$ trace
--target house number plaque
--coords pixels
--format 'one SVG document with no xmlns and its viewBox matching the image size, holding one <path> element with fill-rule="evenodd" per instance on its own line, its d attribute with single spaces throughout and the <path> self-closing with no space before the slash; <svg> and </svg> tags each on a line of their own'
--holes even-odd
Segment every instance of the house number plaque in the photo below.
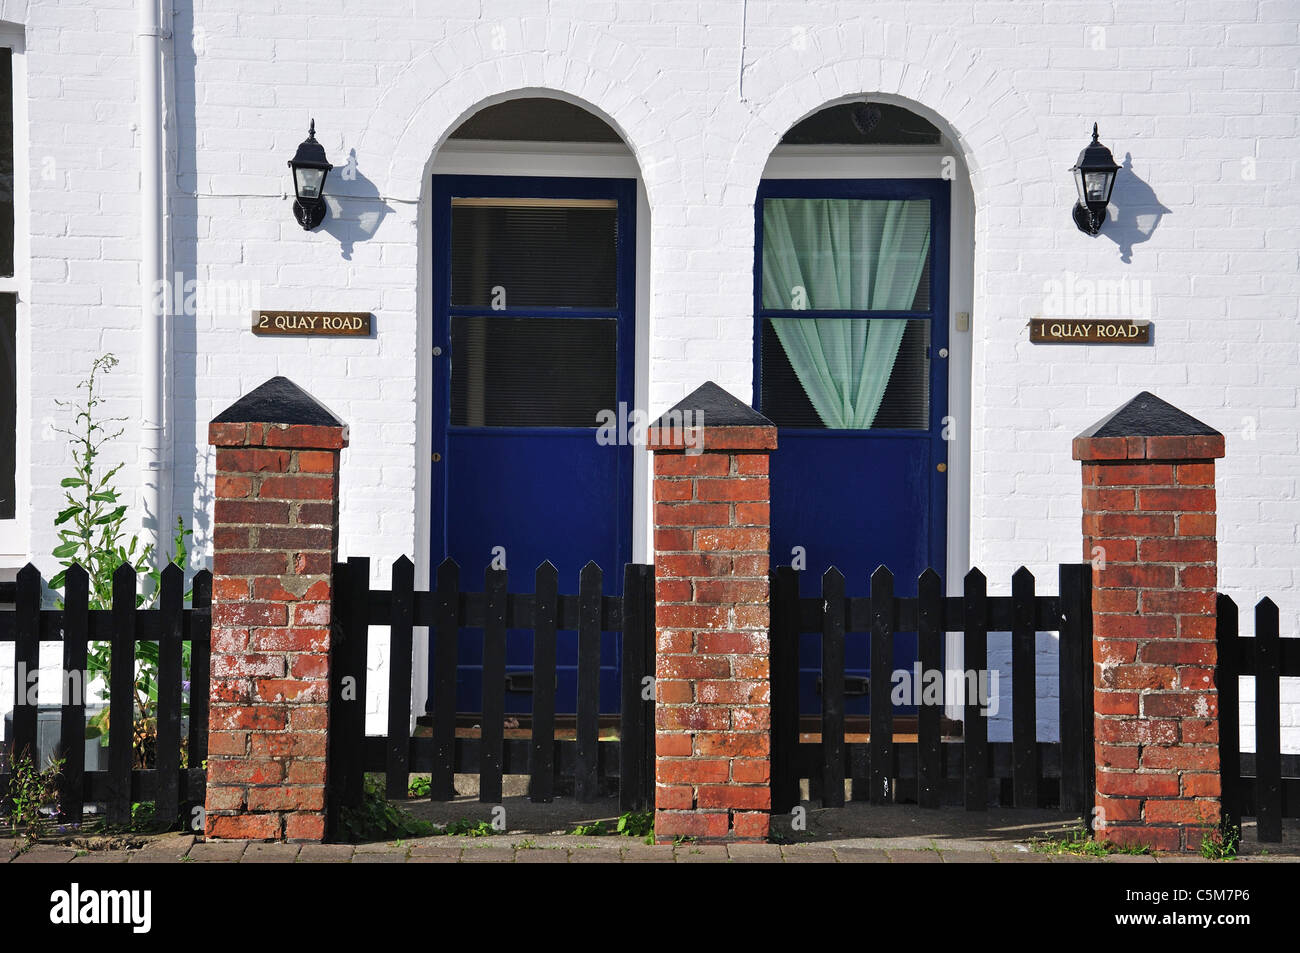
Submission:
<svg viewBox="0 0 1300 953">
<path fill-rule="evenodd" d="M 1145 344 L 1150 342 L 1150 322 L 1130 319 L 1063 319 L 1033 318 L 1030 323 L 1030 341 L 1034 343 L 1115 344 Z"/>
<path fill-rule="evenodd" d="M 253 313 L 252 329 L 255 334 L 261 336 L 370 336 L 373 318 L 369 312 L 320 312 L 259 310 Z"/>
</svg>

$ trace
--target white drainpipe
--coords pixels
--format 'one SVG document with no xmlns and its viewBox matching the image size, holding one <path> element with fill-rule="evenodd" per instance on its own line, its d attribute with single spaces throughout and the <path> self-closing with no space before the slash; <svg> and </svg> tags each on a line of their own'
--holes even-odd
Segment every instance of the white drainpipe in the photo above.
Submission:
<svg viewBox="0 0 1300 953">
<path fill-rule="evenodd" d="M 165 319 L 169 309 L 164 285 L 162 128 L 161 51 L 162 36 L 158 0 L 139 0 L 138 59 L 140 87 L 141 197 L 141 229 L 142 405 L 141 426 L 142 500 L 145 523 L 144 541 L 154 540 L 156 550 L 166 552 L 170 517 L 163 513 L 165 393 L 164 387 L 165 353 Z"/>
</svg>

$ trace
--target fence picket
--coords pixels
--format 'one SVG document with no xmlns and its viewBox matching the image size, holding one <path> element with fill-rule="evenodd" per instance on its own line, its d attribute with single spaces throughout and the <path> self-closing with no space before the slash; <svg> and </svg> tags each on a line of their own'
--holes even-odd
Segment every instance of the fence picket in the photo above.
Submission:
<svg viewBox="0 0 1300 953">
<path fill-rule="evenodd" d="M 1061 806 L 1063 810 L 1083 812 L 1086 761 L 1093 758 L 1091 748 L 1083 750 L 1084 720 L 1092 716 L 1090 701 L 1085 702 L 1082 644 L 1084 634 L 1082 617 L 1086 609 L 1082 600 L 1083 574 L 1089 567 L 1079 564 L 1060 564 L 1058 574 L 1061 611 L 1058 646 L 1059 710 L 1061 749 Z M 1086 674 L 1088 687 L 1091 688 L 1092 673 L 1089 665 Z"/>
<path fill-rule="evenodd" d="M 943 631 L 942 580 L 931 567 L 918 578 L 918 657 L 922 674 L 922 684 L 913 686 L 914 698 L 918 705 L 918 806 L 925 808 L 939 808 L 942 789 L 941 744 L 941 715 L 944 709 L 941 678 L 939 703 L 934 703 L 924 685 L 930 672 L 943 674 Z"/>
<path fill-rule="evenodd" d="M 72 678 L 75 691 L 72 697 L 68 696 L 69 681 L 65 681 L 62 689 L 64 696 L 61 712 L 60 755 L 64 762 L 60 780 L 60 814 L 63 824 L 78 824 L 82 822 L 84 809 L 85 723 L 85 689 L 89 680 L 86 673 L 87 657 L 89 576 L 85 569 L 76 563 L 66 572 L 64 585 L 63 670 L 65 679 Z"/>
<path fill-rule="evenodd" d="M 156 816 L 169 825 L 180 816 L 180 739 L 181 733 L 184 573 L 179 565 L 169 562 L 160 575 L 157 707 L 156 765 L 158 782 L 155 808 Z"/>
<path fill-rule="evenodd" d="M 1036 680 L 1035 581 L 1028 569 L 1022 566 L 1012 577 L 1013 622 L 1011 636 L 1012 640 L 1013 798 L 1015 807 L 1038 807 L 1038 760 L 1036 730 Z"/>
<path fill-rule="evenodd" d="M 575 769 L 575 797 L 581 803 L 588 803 L 598 798 L 598 737 L 601 593 L 603 573 L 595 562 L 587 562 L 580 574 L 579 597 L 580 601 L 579 620 L 576 764 Z"/>
<path fill-rule="evenodd" d="M 14 688 L 14 705 L 12 717 L 13 736 L 9 754 L 12 762 L 25 755 L 29 757 L 38 770 L 45 766 L 38 764 L 37 737 L 38 707 L 36 702 L 37 678 L 40 666 L 39 653 L 39 634 L 41 587 L 40 573 L 34 565 L 29 563 L 17 574 L 15 599 Z"/>
<path fill-rule="evenodd" d="M 187 748 L 187 768 L 197 770 L 207 758 L 209 717 L 211 609 L 212 571 L 204 570 L 195 574 L 191 582 L 191 624 L 190 631 L 191 649 L 189 742 Z"/>
<path fill-rule="evenodd" d="M 486 605 L 483 632 L 482 698 L 482 716 L 480 724 L 480 788 L 479 799 L 481 803 L 496 804 L 501 803 L 503 786 L 505 666 L 506 650 L 507 570 L 489 568 L 485 572 Z"/>
<path fill-rule="evenodd" d="M 1282 841 L 1282 812 L 1280 706 L 1280 662 L 1279 613 L 1275 603 L 1267 596 L 1257 604 L 1255 612 L 1255 699 L 1256 764 L 1255 807 L 1258 841 L 1266 843 L 1274 843 Z"/>
<path fill-rule="evenodd" d="M 619 793 L 620 809 L 624 812 L 644 809 L 646 805 L 643 772 L 644 758 L 645 714 L 648 707 L 642 697 L 645 668 L 645 642 L 647 635 L 643 610 L 645 577 L 637 565 L 625 565 L 622 602 L 623 610 L 620 737 L 619 760 L 620 766 Z"/>
<path fill-rule="evenodd" d="M 823 807 L 844 807 L 845 751 L 844 747 L 845 711 L 845 624 L 846 614 L 844 577 L 838 569 L 830 567 L 822 577 L 823 616 L 822 621 L 822 738 L 823 780 L 821 794 Z"/>
<path fill-rule="evenodd" d="M 368 649 L 368 623 L 367 612 L 370 590 L 370 557 L 350 557 L 347 561 L 347 579 L 346 610 L 343 614 L 342 651 L 342 677 L 349 680 L 350 691 L 333 699 L 341 710 L 340 723 L 345 726 L 346 734 L 340 750 L 341 761 L 334 762 L 348 767 L 343 789 L 341 806 L 360 807 L 364 800 L 365 773 L 362 769 L 361 750 L 365 729 L 365 706 L 367 697 Z"/>
<path fill-rule="evenodd" d="M 798 624 L 799 603 L 798 572 L 789 566 L 781 566 L 773 572 L 772 587 L 770 660 L 772 733 L 771 742 L 771 787 L 772 809 L 773 813 L 787 813 L 799 802 L 799 779 L 797 757 L 799 744 L 798 731 L 798 669 L 797 650 L 799 637 Z"/>
<path fill-rule="evenodd" d="M 133 707 L 135 675 L 134 671 L 136 628 L 136 574 L 132 566 L 123 563 L 113 574 L 112 591 L 113 632 L 110 641 L 109 772 L 106 817 L 109 824 L 126 824 L 131 820 L 133 751 Z"/>
<path fill-rule="evenodd" d="M 544 803 L 553 800 L 555 775 L 554 749 L 557 648 L 558 574 L 556 567 L 548 560 L 539 565 L 535 574 L 533 685 L 532 702 L 533 708 L 529 796 L 532 801 Z"/>
<path fill-rule="evenodd" d="M 414 564 L 403 554 L 393 564 L 391 572 L 391 603 L 387 735 L 386 791 L 388 798 L 406 798 L 408 793 L 409 777 L 411 682 L 414 607 Z"/>
<path fill-rule="evenodd" d="M 1217 662 L 1215 674 L 1215 683 L 1218 694 L 1220 774 L 1221 778 L 1221 819 L 1226 829 L 1239 831 L 1243 812 L 1241 775 L 1239 666 L 1240 652 L 1238 634 L 1239 615 L 1236 603 L 1224 593 L 1218 593 L 1216 603 L 1216 636 Z"/>
<path fill-rule="evenodd" d="M 964 802 L 966 810 L 984 811 L 988 806 L 988 724 L 979 700 L 968 695 L 963 712 L 963 760 Z M 987 672 L 987 628 L 988 622 L 987 583 L 985 575 L 978 568 L 972 568 L 964 578 L 963 617 L 964 626 L 963 661 L 965 671 Z"/>
<path fill-rule="evenodd" d="M 459 566 L 449 557 L 439 565 L 436 579 L 433 709 L 433 737 L 434 757 L 431 774 L 431 801 L 446 801 L 455 797 L 454 785 L 457 667 L 459 624 Z"/>
<path fill-rule="evenodd" d="M 884 804 L 894 801 L 894 771 L 893 716 L 891 696 L 891 677 L 893 666 L 893 637 L 896 626 L 893 573 L 882 565 L 871 576 L 871 666 L 870 715 L 871 781 L 870 804 Z"/>
</svg>

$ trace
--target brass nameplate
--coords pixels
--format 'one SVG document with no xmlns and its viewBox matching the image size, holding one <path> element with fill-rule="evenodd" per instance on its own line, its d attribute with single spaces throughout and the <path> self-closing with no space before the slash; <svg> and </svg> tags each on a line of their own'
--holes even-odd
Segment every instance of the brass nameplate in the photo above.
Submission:
<svg viewBox="0 0 1300 953">
<path fill-rule="evenodd" d="M 371 332 L 372 315 L 368 312 L 318 312 L 261 310 L 253 313 L 252 329 L 254 334 L 264 336 L 357 336 L 368 337 Z"/>
<path fill-rule="evenodd" d="M 1150 342 L 1150 322 L 1127 319 L 1061 319 L 1033 318 L 1030 323 L 1030 340 L 1034 343 L 1110 344 L 1144 344 Z"/>
</svg>

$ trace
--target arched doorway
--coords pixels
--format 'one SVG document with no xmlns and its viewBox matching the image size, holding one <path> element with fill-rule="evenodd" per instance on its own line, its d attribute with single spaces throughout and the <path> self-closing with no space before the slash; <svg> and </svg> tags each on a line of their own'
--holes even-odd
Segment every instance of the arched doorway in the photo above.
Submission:
<svg viewBox="0 0 1300 953">
<path fill-rule="evenodd" d="M 867 595 L 871 571 L 884 564 L 894 572 L 899 593 L 914 592 L 917 576 L 931 566 L 944 575 L 967 560 L 965 460 L 968 453 L 969 322 L 971 234 L 970 191 L 956 149 L 941 129 L 903 104 L 860 98 L 823 108 L 792 127 L 770 157 L 755 201 L 754 346 L 754 406 L 779 425 L 779 448 L 772 458 L 772 563 L 802 565 L 802 594 L 816 595 L 823 572 L 832 564 L 844 573 L 849 595 Z M 820 655 L 814 639 L 801 643 L 801 708 L 819 710 Z M 852 685 L 864 685 L 870 664 L 866 643 L 857 643 L 846 660 Z M 904 633 L 895 642 L 896 668 L 909 668 L 915 657 L 915 639 Z M 848 714 L 867 714 L 866 691 L 849 700 Z"/>
<path fill-rule="evenodd" d="M 486 106 L 464 120 L 443 145 L 431 166 L 428 231 L 431 254 L 429 529 L 431 563 L 455 558 L 468 585 L 490 564 L 507 568 L 512 591 L 529 591 L 537 564 L 549 559 L 559 569 L 561 592 L 575 592 L 580 568 L 593 559 L 604 569 L 606 592 L 617 592 L 633 550 L 634 446 L 600 439 L 601 416 L 637 405 L 638 259 L 645 196 L 631 151 L 611 125 L 574 102 L 533 95 Z M 512 631 L 507 638 L 507 712 L 531 711 L 532 634 Z M 481 640 L 468 631 L 461 639 L 457 710 L 477 712 L 482 690 Z M 560 633 L 556 710 L 573 712 L 576 698 L 576 644 Z M 619 709 L 617 634 L 602 646 L 601 711 Z"/>
</svg>

